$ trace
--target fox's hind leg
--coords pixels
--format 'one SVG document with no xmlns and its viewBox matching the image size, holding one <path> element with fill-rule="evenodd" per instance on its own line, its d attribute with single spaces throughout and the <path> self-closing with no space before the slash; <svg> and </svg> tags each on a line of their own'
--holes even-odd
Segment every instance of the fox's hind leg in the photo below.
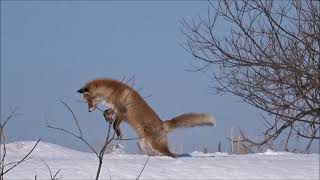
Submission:
<svg viewBox="0 0 320 180">
<path fill-rule="evenodd" d="M 175 156 L 175 154 L 174 154 L 169 150 L 166 138 L 162 138 L 161 140 L 155 141 L 151 143 L 153 149 L 162 155 L 169 156 L 174 158 Z"/>
<path fill-rule="evenodd" d="M 139 143 L 139 148 L 145 153 L 150 156 L 154 156 L 156 155 L 156 151 L 152 148 L 151 144 L 144 138 L 142 138 Z"/>
</svg>

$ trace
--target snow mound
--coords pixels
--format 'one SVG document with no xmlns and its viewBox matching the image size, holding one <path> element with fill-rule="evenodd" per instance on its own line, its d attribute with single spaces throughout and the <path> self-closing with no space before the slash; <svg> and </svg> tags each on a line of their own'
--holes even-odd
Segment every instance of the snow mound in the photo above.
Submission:
<svg viewBox="0 0 320 180">
<path fill-rule="evenodd" d="M 276 152 L 270 149 L 267 149 L 266 152 L 262 153 L 265 155 L 289 155 L 293 153 L 287 152 Z"/>
<path fill-rule="evenodd" d="M 176 158 L 155 156 L 149 158 L 148 162 L 140 178 L 143 179 L 319 179 L 319 154 L 301 154 L 282 152 L 276 152 L 269 150 L 263 153 L 240 155 L 230 155 L 226 153 L 204 153 L 196 151 L 186 155 L 181 155 Z M 63 147 L 58 145 L 45 142 L 40 142 L 28 160 L 5 175 L 5 179 L 34 179 L 35 175 L 39 179 L 50 179 L 50 174 L 45 164 L 49 166 L 53 174 L 60 170 L 58 176 L 64 179 L 94 179 L 96 174 L 98 163 L 97 157 L 92 153 L 81 152 Z M 121 147 L 117 147 L 120 148 L 115 153 L 107 154 L 106 153 L 101 171 L 100 179 L 130 179 L 136 179 L 148 158 L 146 155 L 130 154 L 121 154 Z M 32 148 L 35 142 L 30 141 L 7 143 L 7 154 L 5 164 L 11 162 L 19 160 Z"/>
<path fill-rule="evenodd" d="M 219 156 L 227 156 L 230 154 L 221 152 L 209 153 L 205 153 L 197 151 L 195 151 L 189 154 L 194 157 L 208 157 L 212 156 L 210 157 Z"/>
<path fill-rule="evenodd" d="M 34 156 L 38 158 L 49 159 L 60 159 L 67 158 L 71 157 L 75 155 L 78 157 L 88 158 L 86 157 L 94 154 L 90 153 L 82 152 L 74 150 L 55 144 L 40 141 L 36 148 L 34 150 L 30 157 Z M 35 141 L 20 141 L 12 143 L 6 144 L 7 154 L 10 158 L 14 158 L 14 159 L 25 156 L 33 147 L 36 143 Z"/>
<path fill-rule="evenodd" d="M 111 154 L 125 154 L 126 152 L 126 147 L 124 145 L 120 144 L 117 144 L 113 146 L 112 149 Z"/>
</svg>

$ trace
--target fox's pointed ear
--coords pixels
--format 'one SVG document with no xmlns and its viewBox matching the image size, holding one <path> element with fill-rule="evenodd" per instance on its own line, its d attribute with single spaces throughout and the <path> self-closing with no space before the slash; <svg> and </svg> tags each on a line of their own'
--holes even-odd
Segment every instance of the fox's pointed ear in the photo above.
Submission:
<svg viewBox="0 0 320 180">
<path fill-rule="evenodd" d="M 79 93 L 83 93 L 88 92 L 88 89 L 86 88 L 82 88 L 76 91 Z"/>
</svg>

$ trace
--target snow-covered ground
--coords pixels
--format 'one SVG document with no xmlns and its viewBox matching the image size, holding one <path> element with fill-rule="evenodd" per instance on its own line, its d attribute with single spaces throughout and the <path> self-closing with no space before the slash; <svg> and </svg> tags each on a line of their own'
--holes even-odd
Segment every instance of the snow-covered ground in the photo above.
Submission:
<svg viewBox="0 0 320 180">
<path fill-rule="evenodd" d="M 290 153 L 266 151 L 268 152 L 262 153 L 243 155 L 231 155 L 223 153 L 215 153 L 205 154 L 196 152 L 176 158 L 164 157 L 150 157 L 148 162 L 140 178 L 143 179 L 319 179 L 319 154 L 296 154 Z M 5 179 L 34 179 L 35 175 L 39 179 L 46 179 L 50 178 L 50 173 L 45 163 L 49 166 L 53 175 L 60 169 L 58 176 L 64 179 L 94 179 L 97 168 L 97 159 L 95 155 L 91 153 L 87 153 L 69 149 L 61 146 L 44 142 L 40 142 L 28 160 L 5 175 Z M 106 154 L 100 178 L 103 179 L 136 179 L 148 157 L 146 155 L 122 154 L 113 153 L 111 154 Z M 26 141 L 7 144 L 7 150 L 6 163 L 19 160 L 31 149 L 35 142 Z"/>
</svg>

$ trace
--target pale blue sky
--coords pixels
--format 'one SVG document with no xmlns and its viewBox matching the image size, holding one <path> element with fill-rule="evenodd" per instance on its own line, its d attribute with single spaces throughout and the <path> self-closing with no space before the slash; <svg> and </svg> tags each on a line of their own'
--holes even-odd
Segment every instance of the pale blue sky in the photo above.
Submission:
<svg viewBox="0 0 320 180">
<path fill-rule="evenodd" d="M 238 127 L 244 128 L 253 135 L 262 126 L 258 119 L 258 111 L 244 103 L 240 103 L 238 99 L 229 95 L 221 96 L 210 94 L 209 81 L 208 77 L 202 73 L 195 73 L 184 71 L 191 68 L 192 56 L 180 46 L 185 41 L 179 29 L 182 18 L 189 19 L 199 14 L 206 14 L 207 8 L 207 1 L 195 2 L 129 2 L 125 1 L 119 2 L 87 2 L 57 1 L 43 2 L 1 1 L 1 110 L 2 118 L 8 110 L 9 105 L 19 107 L 19 112 L 24 114 L 9 122 L 6 132 L 9 140 L 32 140 L 40 137 L 47 141 L 79 149 L 83 148 L 81 142 L 68 135 L 46 128 L 46 121 L 53 125 L 71 130 L 76 130 L 71 115 L 57 99 L 63 99 L 69 104 L 76 114 L 88 140 L 94 144 L 103 140 L 105 124 L 101 114 L 97 112 L 89 113 L 85 104 L 77 102 L 81 97 L 75 91 L 88 80 L 98 77 L 108 77 L 121 80 L 124 76 L 129 77 L 135 75 L 135 89 L 143 88 L 142 95 L 153 95 L 146 99 L 163 120 L 184 112 L 208 112 L 216 118 L 217 122 L 216 127 L 205 127 L 177 130 L 169 136 L 170 148 L 180 150 L 181 146 L 184 152 L 190 152 L 208 147 L 210 151 L 216 151 L 220 140 L 226 149 L 226 138 L 230 133 L 230 129 Z M 125 138 L 136 137 L 133 131 L 129 126 L 122 124 Z M 132 153 L 136 147 L 135 142 L 125 142 Z M 226 31 L 222 23 L 217 31 L 222 32 Z"/>
</svg>

